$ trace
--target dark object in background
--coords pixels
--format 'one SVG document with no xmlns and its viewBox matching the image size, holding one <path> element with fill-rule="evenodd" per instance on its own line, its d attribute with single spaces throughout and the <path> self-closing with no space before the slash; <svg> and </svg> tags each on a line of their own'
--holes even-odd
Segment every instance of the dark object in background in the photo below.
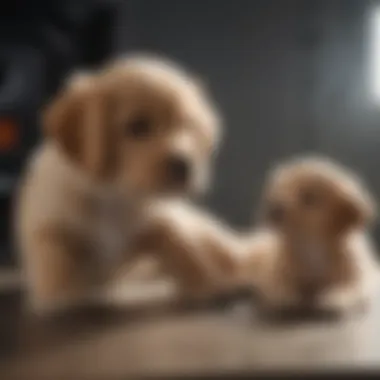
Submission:
<svg viewBox="0 0 380 380">
<path fill-rule="evenodd" d="M 0 216 L 0 264 L 12 262 L 10 252 L 10 201 L 23 164 L 28 154 L 39 138 L 39 108 L 59 86 L 68 72 L 77 67 L 87 67 L 99 64 L 111 54 L 113 45 L 113 23 L 118 3 L 114 1 L 73 0 L 65 1 L 30 1 L 14 0 L 0 13 Z"/>
</svg>

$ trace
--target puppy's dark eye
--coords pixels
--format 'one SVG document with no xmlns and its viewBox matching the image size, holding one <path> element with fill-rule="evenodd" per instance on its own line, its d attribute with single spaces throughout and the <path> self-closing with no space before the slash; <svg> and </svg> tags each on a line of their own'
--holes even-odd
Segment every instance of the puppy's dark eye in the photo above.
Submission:
<svg viewBox="0 0 380 380">
<path fill-rule="evenodd" d="M 141 116 L 139 117 L 135 117 L 137 118 L 131 120 L 128 124 L 126 133 L 130 136 L 137 139 L 143 139 L 148 137 L 152 134 L 153 128 L 153 124 L 151 120 L 147 117 Z"/>
<path fill-rule="evenodd" d="M 309 190 L 305 190 L 300 193 L 300 202 L 303 206 L 311 208 L 319 206 L 321 203 L 321 198 L 319 194 L 317 192 Z"/>
<path fill-rule="evenodd" d="M 286 215 L 286 211 L 284 207 L 280 204 L 276 204 L 270 206 L 267 212 L 267 220 L 272 224 L 277 225 L 281 225 L 284 221 Z"/>
</svg>

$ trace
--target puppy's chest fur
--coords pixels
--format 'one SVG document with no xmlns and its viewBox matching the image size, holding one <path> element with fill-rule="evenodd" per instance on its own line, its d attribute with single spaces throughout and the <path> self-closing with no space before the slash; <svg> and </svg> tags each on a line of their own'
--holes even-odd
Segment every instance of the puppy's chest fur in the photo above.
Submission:
<svg viewBox="0 0 380 380">
<path fill-rule="evenodd" d="M 130 241 L 133 228 L 133 222 L 132 213 L 127 204 L 121 198 L 111 195 L 97 197 L 90 200 L 91 204 L 91 211 L 89 215 L 89 221 L 91 244 L 93 250 L 99 260 L 105 265 L 111 264 L 121 259 L 123 255 L 127 255 L 129 241 Z"/>
<path fill-rule="evenodd" d="M 113 189 L 101 187 L 96 184 L 91 184 L 71 165 L 64 158 L 56 147 L 50 144 L 43 146 L 38 150 L 30 171 L 27 189 L 28 208 L 24 210 L 30 236 L 36 236 L 38 229 L 45 228 L 50 229 L 61 228 L 70 232 L 73 239 L 82 242 L 92 257 L 102 265 L 106 266 L 118 261 L 122 255 L 128 254 L 128 243 L 137 223 L 137 218 L 132 210 L 136 209 L 132 201 L 122 194 L 116 193 Z"/>
<path fill-rule="evenodd" d="M 309 244 L 288 248 L 286 259 L 288 270 L 297 291 L 302 292 L 304 291 L 313 293 L 317 293 L 335 284 L 336 285 L 344 280 L 347 274 L 347 259 L 344 251 L 341 246 L 337 245 L 332 247 L 319 244 L 313 244 L 310 241 Z"/>
</svg>

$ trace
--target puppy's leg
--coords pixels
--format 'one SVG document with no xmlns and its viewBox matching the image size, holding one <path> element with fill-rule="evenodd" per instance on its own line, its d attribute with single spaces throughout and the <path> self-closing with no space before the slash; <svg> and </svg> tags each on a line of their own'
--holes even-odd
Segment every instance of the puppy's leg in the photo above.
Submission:
<svg viewBox="0 0 380 380">
<path fill-rule="evenodd" d="M 343 283 L 337 284 L 324 292 L 318 301 L 322 308 L 331 309 L 343 315 L 348 313 L 365 311 L 371 307 L 374 299 L 378 292 L 379 286 L 379 279 L 378 274 L 373 268 L 369 268 L 361 273 L 356 273 L 350 280 Z"/>
<path fill-rule="evenodd" d="M 156 230 L 154 235 L 151 235 L 151 240 L 155 242 L 155 252 L 159 260 L 167 273 L 175 279 L 184 295 L 199 296 L 206 296 L 219 281 L 218 272 L 216 266 L 213 262 L 196 235 L 191 239 L 179 229 L 171 228 L 170 226 L 166 226 L 161 229 Z"/>
<path fill-rule="evenodd" d="M 45 314 L 82 303 L 86 294 L 93 279 L 92 269 L 94 268 L 89 258 L 83 243 L 77 235 L 58 227 L 51 226 L 34 234 L 33 240 L 27 247 L 25 262 L 25 273 L 27 278 L 28 284 L 27 292 L 28 300 L 33 311 Z"/>
<path fill-rule="evenodd" d="M 161 279 L 165 274 L 161 267 L 160 263 L 157 259 L 147 252 L 139 252 L 134 254 L 132 258 L 130 258 L 127 251 L 125 257 L 115 270 L 113 271 L 111 280 L 116 282 L 120 281 L 137 282 L 146 282 L 155 281 Z"/>
<path fill-rule="evenodd" d="M 352 311 L 361 309 L 367 306 L 365 298 L 360 296 L 362 296 L 359 287 L 353 285 L 346 287 L 342 287 L 331 289 L 321 296 L 318 302 L 318 306 L 323 310 L 327 310 L 331 311 L 344 315 Z"/>
<path fill-rule="evenodd" d="M 357 251 L 362 254 L 348 256 L 344 262 L 345 266 L 344 269 L 337 272 L 340 276 L 320 297 L 319 302 L 322 307 L 333 309 L 341 314 L 345 314 L 351 312 L 366 310 L 372 306 L 374 299 L 378 293 L 380 281 L 378 265 L 377 260 L 374 259 L 375 256 L 365 251 Z"/>
<path fill-rule="evenodd" d="M 167 273 L 175 278 L 180 287 L 183 294 L 193 297 L 206 297 L 231 285 L 235 277 L 235 272 L 239 266 L 237 259 L 240 253 L 240 246 L 238 237 L 231 231 L 218 223 L 206 214 L 200 213 L 197 209 L 187 208 L 179 208 L 179 212 L 167 212 L 169 209 L 161 209 L 158 217 L 151 219 L 148 227 L 138 238 L 140 249 L 146 249 L 155 253 Z"/>
<path fill-rule="evenodd" d="M 332 310 L 342 315 L 345 315 L 352 312 L 361 312 L 366 310 L 371 307 L 375 295 L 379 287 L 378 278 L 372 277 L 370 273 L 368 273 L 366 278 L 362 278 L 356 279 L 350 283 L 332 288 L 325 292 L 320 298 L 318 304 L 324 309 Z"/>
</svg>

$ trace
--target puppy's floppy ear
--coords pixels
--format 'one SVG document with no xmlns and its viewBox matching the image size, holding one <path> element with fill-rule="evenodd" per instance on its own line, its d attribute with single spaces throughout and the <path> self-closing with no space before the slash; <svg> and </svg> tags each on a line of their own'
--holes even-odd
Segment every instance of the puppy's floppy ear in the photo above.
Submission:
<svg viewBox="0 0 380 380">
<path fill-rule="evenodd" d="M 361 226 L 367 226 L 376 218 L 376 204 L 370 193 L 357 181 L 350 181 L 350 182 L 341 186 L 338 193 L 338 199 L 336 213 L 337 211 L 337 217 L 336 221 L 338 225 L 338 228 L 344 229 Z"/>
<path fill-rule="evenodd" d="M 110 111 L 110 105 L 105 93 L 100 90 L 96 83 L 96 79 L 90 74 L 81 74 L 72 78 L 64 89 L 57 96 L 47 108 L 43 115 L 43 127 L 46 135 L 56 141 L 66 156 L 82 169 L 86 170 L 93 178 L 102 179 L 110 175 L 116 164 L 116 145 L 117 141 L 116 130 L 112 130 L 112 123 L 109 123 Z"/>
</svg>

